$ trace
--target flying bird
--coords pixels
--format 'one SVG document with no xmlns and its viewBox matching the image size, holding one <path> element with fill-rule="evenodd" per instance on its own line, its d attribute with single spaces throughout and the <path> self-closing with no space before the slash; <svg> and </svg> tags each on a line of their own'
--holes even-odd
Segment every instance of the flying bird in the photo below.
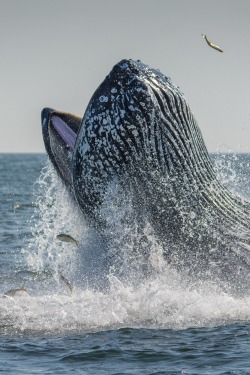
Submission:
<svg viewBox="0 0 250 375">
<path fill-rule="evenodd" d="M 223 50 L 218 46 L 214 44 L 208 39 L 206 35 L 201 34 L 206 41 L 209 46 L 221 52 L 223 52 Z"/>
</svg>

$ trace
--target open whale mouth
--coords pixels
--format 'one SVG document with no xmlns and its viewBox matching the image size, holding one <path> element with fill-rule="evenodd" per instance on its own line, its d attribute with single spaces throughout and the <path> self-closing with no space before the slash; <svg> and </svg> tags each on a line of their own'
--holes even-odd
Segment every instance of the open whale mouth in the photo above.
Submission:
<svg viewBox="0 0 250 375">
<path fill-rule="evenodd" d="M 52 115 L 51 118 L 51 123 L 54 129 L 64 142 L 69 148 L 69 149 L 73 150 L 75 145 L 77 135 L 73 129 L 68 126 L 68 124 L 59 117 L 55 115 Z"/>
<path fill-rule="evenodd" d="M 72 156 L 81 122 L 83 118 L 69 113 L 57 111 L 50 108 L 44 108 L 41 115 L 42 119 L 42 128 L 45 147 L 50 159 L 58 172 L 66 183 L 67 184 L 72 185 Z"/>
</svg>

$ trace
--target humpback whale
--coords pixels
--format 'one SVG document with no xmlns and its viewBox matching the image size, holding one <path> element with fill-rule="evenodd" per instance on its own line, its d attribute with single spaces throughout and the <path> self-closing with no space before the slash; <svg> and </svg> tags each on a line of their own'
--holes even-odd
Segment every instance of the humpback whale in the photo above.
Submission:
<svg viewBox="0 0 250 375">
<path fill-rule="evenodd" d="M 212 280 L 225 284 L 234 292 L 248 293 L 250 284 L 250 203 L 228 190 L 218 179 L 198 125 L 181 90 L 167 77 L 158 70 L 151 68 L 140 61 L 123 60 L 116 64 L 94 93 L 87 107 L 83 118 L 46 107 L 42 112 L 42 125 L 45 148 L 55 168 L 79 205 L 84 215 L 101 228 L 105 226 L 105 218 L 101 213 L 101 208 L 110 185 L 114 181 L 132 197 L 133 206 L 139 223 L 141 217 L 146 217 L 153 227 L 155 235 L 162 245 L 167 262 L 178 270 L 188 272 L 192 277 Z"/>
</svg>

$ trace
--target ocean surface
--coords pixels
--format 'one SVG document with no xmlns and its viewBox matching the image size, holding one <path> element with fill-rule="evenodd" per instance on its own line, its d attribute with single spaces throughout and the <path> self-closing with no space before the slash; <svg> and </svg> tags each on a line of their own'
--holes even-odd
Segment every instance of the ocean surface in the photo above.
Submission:
<svg viewBox="0 0 250 375">
<path fill-rule="evenodd" d="M 155 272 L 146 279 L 142 277 L 140 263 L 133 259 L 123 232 L 128 229 L 118 225 L 117 242 L 124 251 L 122 260 L 128 277 L 119 278 L 105 263 L 106 248 L 102 238 L 98 232 L 86 222 L 51 166 L 45 154 L 0 154 L 0 211 L 0 373 L 9 374 L 151 374 L 250 374 L 250 296 L 236 297 L 228 294 L 207 283 L 196 285 L 184 285 L 179 274 L 166 267 L 149 228 L 145 228 L 145 236 L 150 237 L 152 246 L 151 262 Z M 212 155 L 219 178 L 232 190 L 250 201 L 250 154 L 218 154 Z M 77 247 L 75 243 L 58 241 L 57 236 L 60 232 L 69 234 L 80 243 Z M 110 205 L 109 211 L 118 224 L 120 217 Z"/>
</svg>

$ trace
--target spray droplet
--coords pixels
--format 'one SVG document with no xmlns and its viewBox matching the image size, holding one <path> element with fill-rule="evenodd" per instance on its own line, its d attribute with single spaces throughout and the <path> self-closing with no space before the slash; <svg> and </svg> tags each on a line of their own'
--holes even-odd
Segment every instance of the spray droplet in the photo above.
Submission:
<svg viewBox="0 0 250 375">
<path fill-rule="evenodd" d="M 102 102 L 108 102 L 108 97 L 107 96 L 103 96 L 103 95 L 99 97 L 99 101 Z"/>
<path fill-rule="evenodd" d="M 193 219 L 195 219 L 196 215 L 195 212 L 191 212 L 190 214 L 190 218 Z"/>
</svg>

